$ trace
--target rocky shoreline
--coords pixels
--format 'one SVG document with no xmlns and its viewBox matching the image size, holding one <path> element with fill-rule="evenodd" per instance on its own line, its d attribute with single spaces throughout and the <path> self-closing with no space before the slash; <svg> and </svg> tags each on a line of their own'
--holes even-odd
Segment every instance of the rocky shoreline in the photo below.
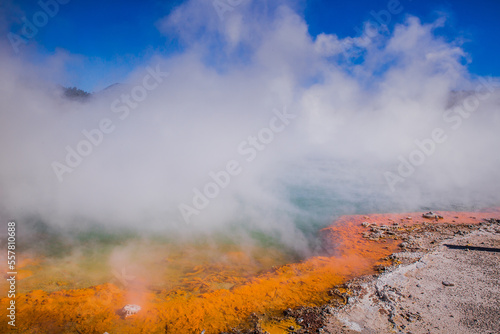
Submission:
<svg viewBox="0 0 500 334">
<path fill-rule="evenodd" d="M 387 258 L 389 264 L 377 266 L 378 274 L 356 278 L 344 284 L 333 287 L 330 291 L 332 298 L 329 304 L 319 307 L 302 307 L 284 310 L 283 316 L 274 319 L 288 325 L 281 333 L 299 334 L 314 333 L 462 333 L 500 333 L 500 215 L 496 209 L 490 212 L 474 213 L 459 213 L 451 212 L 425 218 L 421 215 L 395 215 L 391 218 L 374 215 L 363 217 L 364 238 L 373 242 L 384 242 L 388 239 L 401 240 L 400 250 Z M 262 329 L 262 317 L 253 314 L 255 329 L 251 331 L 231 333 L 273 334 Z"/>
</svg>

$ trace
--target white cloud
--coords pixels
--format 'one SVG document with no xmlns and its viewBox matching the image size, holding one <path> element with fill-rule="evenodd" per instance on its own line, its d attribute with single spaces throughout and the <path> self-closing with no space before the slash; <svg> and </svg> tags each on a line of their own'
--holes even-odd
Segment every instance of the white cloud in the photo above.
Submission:
<svg viewBox="0 0 500 334">
<path fill-rule="evenodd" d="M 3 55 L 0 64 L 0 150 L 5 158 L 0 165 L 1 210 L 6 217 L 37 215 L 48 221 L 70 224 L 78 218 L 120 225 L 176 229 L 183 224 L 178 212 L 179 203 L 192 200 L 193 188 L 202 186 L 209 181 L 209 172 L 221 170 L 230 159 L 243 159 L 237 152 L 238 144 L 268 125 L 273 110 L 285 107 L 299 117 L 250 163 L 244 165 L 244 170 L 200 215 L 194 229 L 210 229 L 241 221 L 264 230 L 274 230 L 291 244 L 297 234 L 292 222 L 304 211 L 296 205 L 308 195 L 312 204 L 307 214 L 314 216 L 316 196 L 324 195 L 323 201 L 331 200 L 331 215 L 350 210 L 362 201 L 367 207 L 381 209 L 385 206 L 414 209 L 421 205 L 428 205 L 446 189 L 461 189 L 440 200 L 448 204 L 461 201 L 463 193 L 498 203 L 500 195 L 492 185 L 499 178 L 500 163 L 495 154 L 498 141 L 498 101 L 493 99 L 484 102 L 459 131 L 449 131 L 450 138 L 396 194 L 387 193 L 383 172 L 397 163 L 398 156 L 414 150 L 414 140 L 425 138 L 437 126 L 450 126 L 442 120 L 451 90 L 466 87 L 472 90 L 477 83 L 461 63 L 464 55 L 462 48 L 433 35 L 434 24 L 424 24 L 411 17 L 391 33 L 368 39 L 358 36 L 341 39 L 334 35 L 310 36 L 305 19 L 287 6 L 264 7 L 260 4 L 244 3 L 222 22 L 209 1 L 188 1 L 158 24 L 162 32 L 178 34 L 185 43 L 185 52 L 168 58 L 154 56 L 150 64 L 171 74 L 122 121 L 109 107 L 113 101 L 143 82 L 146 70 L 138 67 L 121 90 L 108 91 L 85 103 L 68 101 L 54 93 L 56 87 L 47 87 L 47 69 L 63 68 L 67 54 L 61 53 L 37 68 Z M 82 130 L 95 128 L 103 118 L 110 118 L 117 128 L 60 184 L 51 167 L 51 162 L 65 160 L 66 146 L 75 146 L 82 138 Z M 348 42 L 363 51 L 364 61 L 352 64 L 343 59 L 342 43 Z M 219 56 L 226 61 L 221 64 L 212 59 Z M 248 14 L 266 13 L 262 16 Z"/>
</svg>

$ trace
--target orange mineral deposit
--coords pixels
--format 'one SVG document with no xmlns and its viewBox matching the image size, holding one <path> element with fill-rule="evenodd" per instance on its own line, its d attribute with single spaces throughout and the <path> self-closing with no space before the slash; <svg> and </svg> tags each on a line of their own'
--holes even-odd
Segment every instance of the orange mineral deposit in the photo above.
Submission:
<svg viewBox="0 0 500 334">
<path fill-rule="evenodd" d="M 17 283 L 16 310 L 16 328 L 19 333 L 164 333 L 188 334 L 197 333 L 215 334 L 235 328 L 249 328 L 249 318 L 253 312 L 259 315 L 277 315 L 287 308 L 322 305 L 332 298 L 327 292 L 332 287 L 356 276 L 374 273 L 374 265 L 384 264 L 384 258 L 397 250 L 399 240 L 387 239 L 376 241 L 361 237 L 368 224 L 383 225 L 402 222 L 408 226 L 426 221 L 419 212 L 399 214 L 374 214 L 366 216 L 344 216 L 328 227 L 319 232 L 325 252 L 301 261 L 273 267 L 269 264 L 287 260 L 284 256 L 270 252 L 253 249 L 253 253 L 236 247 L 196 246 L 176 250 L 165 245 L 143 243 L 131 252 L 144 260 L 138 263 L 133 272 L 118 269 L 119 277 L 110 273 L 100 274 L 101 267 L 93 268 L 89 263 L 87 272 L 82 271 L 76 278 L 70 275 L 76 270 L 69 264 L 48 259 L 38 259 L 34 255 L 23 263 Z M 490 216 L 497 211 L 467 213 L 455 212 L 438 212 L 444 218 L 435 224 L 452 223 L 474 224 Z M 271 333 L 285 333 L 282 328 L 289 328 L 292 324 L 271 322 L 264 325 Z M 10 299 L 5 297 L 0 300 L 0 318 L 5 319 Z M 140 305 L 140 311 L 125 317 L 121 310 L 127 305 Z M 10 328 L 6 321 L 1 321 L 0 332 L 7 332 Z M 8 286 L 1 282 L 2 292 Z"/>
</svg>

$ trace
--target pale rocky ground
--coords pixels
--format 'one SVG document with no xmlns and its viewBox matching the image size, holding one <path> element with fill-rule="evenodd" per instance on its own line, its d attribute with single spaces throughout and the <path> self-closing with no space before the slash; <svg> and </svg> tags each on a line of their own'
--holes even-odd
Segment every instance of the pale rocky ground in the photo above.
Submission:
<svg viewBox="0 0 500 334">
<path fill-rule="evenodd" d="M 393 270 L 382 274 L 374 281 L 360 282 L 357 291 L 348 304 L 328 318 L 323 328 L 325 333 L 479 333 L 500 333 L 500 235 L 497 224 L 486 228 L 482 228 L 465 236 L 459 236 L 443 241 L 428 254 L 406 252 L 395 254 L 396 259 L 407 260 L 412 257 L 420 258 L 416 263 L 400 266 Z M 491 251 L 451 249 L 444 244 L 489 248 Z"/>
</svg>

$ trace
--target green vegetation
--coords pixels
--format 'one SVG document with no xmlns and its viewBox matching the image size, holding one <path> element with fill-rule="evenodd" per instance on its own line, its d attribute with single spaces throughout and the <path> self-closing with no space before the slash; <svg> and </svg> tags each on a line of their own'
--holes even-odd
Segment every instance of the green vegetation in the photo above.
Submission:
<svg viewBox="0 0 500 334">
<path fill-rule="evenodd" d="M 91 95 L 91 94 L 75 87 L 68 87 L 64 89 L 64 96 L 71 99 L 80 100 L 84 100 L 88 99 Z"/>
</svg>

